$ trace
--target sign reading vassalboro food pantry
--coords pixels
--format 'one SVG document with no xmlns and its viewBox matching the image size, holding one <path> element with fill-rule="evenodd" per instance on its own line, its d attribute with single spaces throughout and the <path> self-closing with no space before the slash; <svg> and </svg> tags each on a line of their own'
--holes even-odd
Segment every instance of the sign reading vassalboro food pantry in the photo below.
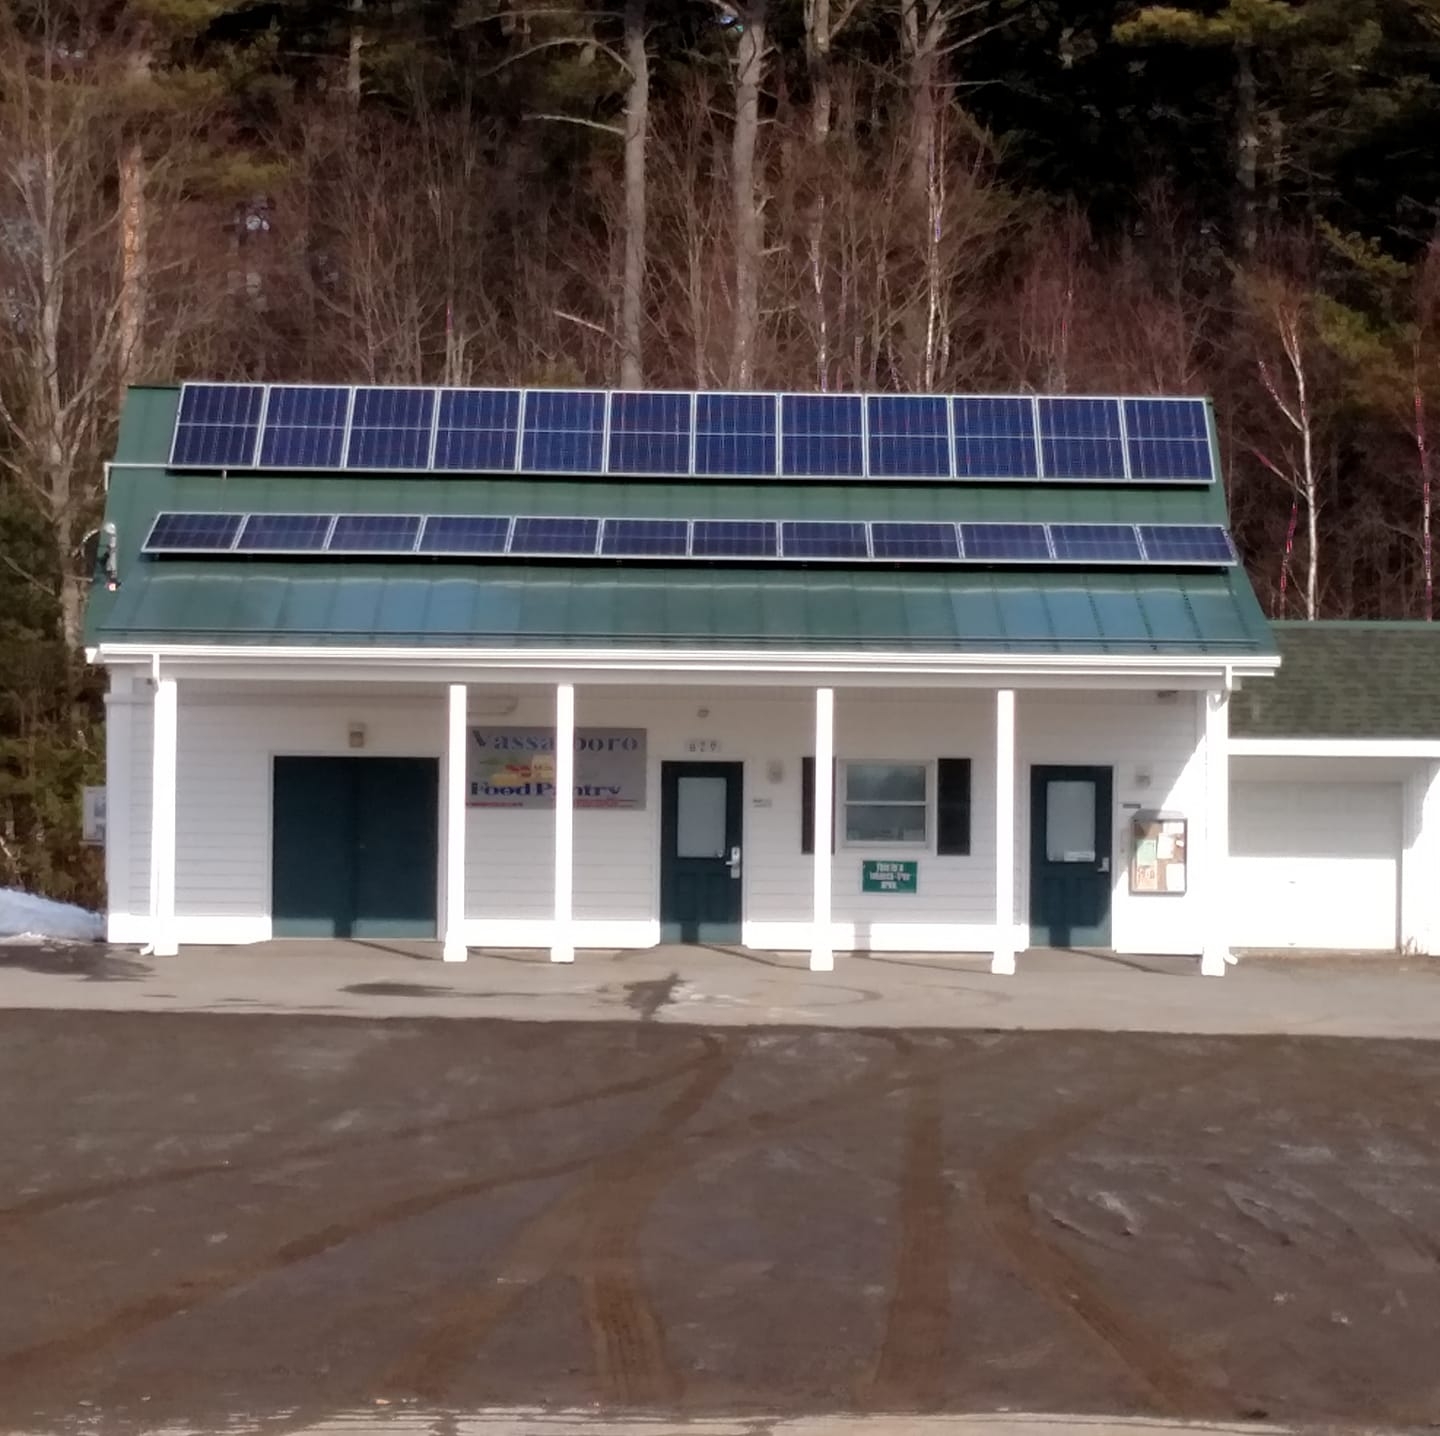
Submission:
<svg viewBox="0 0 1440 1436">
<path fill-rule="evenodd" d="M 553 808 L 555 797 L 555 734 L 551 728 L 471 727 L 467 770 L 469 807 Z M 579 727 L 575 736 L 575 807 L 582 808 L 644 809 L 646 784 L 646 730 Z"/>
</svg>

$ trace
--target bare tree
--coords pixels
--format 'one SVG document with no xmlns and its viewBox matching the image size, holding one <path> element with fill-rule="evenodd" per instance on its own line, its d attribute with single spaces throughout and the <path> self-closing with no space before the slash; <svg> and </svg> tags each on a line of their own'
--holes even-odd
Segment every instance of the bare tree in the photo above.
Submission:
<svg viewBox="0 0 1440 1436">
<path fill-rule="evenodd" d="M 718 0 L 722 12 L 737 33 L 733 72 L 734 118 L 731 153 L 731 170 L 734 258 L 734 306 L 729 383 L 743 389 L 753 386 L 760 307 L 760 275 L 764 244 L 763 202 L 757 185 L 756 168 L 759 127 L 759 103 L 767 52 L 767 23 L 766 0 L 748 0 L 734 5 Z"/>
<path fill-rule="evenodd" d="M 649 67 L 645 0 L 626 0 L 624 19 L 624 55 L 629 74 L 626 96 L 624 147 L 625 238 L 621 328 L 622 344 L 621 383 L 624 388 L 639 388 L 644 382 L 643 329 L 647 251 L 647 147 L 649 124 Z"/>
</svg>

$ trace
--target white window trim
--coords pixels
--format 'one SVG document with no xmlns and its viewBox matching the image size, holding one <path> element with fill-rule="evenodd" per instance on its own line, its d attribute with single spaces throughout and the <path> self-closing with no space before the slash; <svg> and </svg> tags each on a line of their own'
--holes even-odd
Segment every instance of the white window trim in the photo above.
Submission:
<svg viewBox="0 0 1440 1436">
<path fill-rule="evenodd" d="M 858 850 L 879 849 L 889 851 L 933 852 L 935 837 L 937 785 L 934 759 L 887 757 L 846 757 L 838 759 L 839 779 L 833 817 L 837 847 Z M 846 834 L 846 811 L 848 804 L 849 767 L 853 765 L 915 766 L 923 770 L 925 783 L 924 811 L 925 815 L 925 837 L 920 841 L 888 840 L 850 840 Z M 857 806 L 923 806 L 919 803 L 873 803 L 866 800 L 857 800 Z"/>
</svg>

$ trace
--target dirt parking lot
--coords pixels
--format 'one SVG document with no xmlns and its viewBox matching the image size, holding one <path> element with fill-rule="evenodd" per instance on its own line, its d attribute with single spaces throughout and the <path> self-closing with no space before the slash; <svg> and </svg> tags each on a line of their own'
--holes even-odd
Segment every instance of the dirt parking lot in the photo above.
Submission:
<svg viewBox="0 0 1440 1436">
<path fill-rule="evenodd" d="M 1440 1046 L 1414 1042 L 1092 1033 L 879 1032 L 634 1025 L 29 1012 L 0 1014 L 0 1429 L 126 1432 L 173 1424 L 208 1430 L 242 1419 L 294 1425 L 341 1412 L 554 1404 L 676 1412 L 1039 1410 L 1431 1424 L 1440 1410 Z"/>
</svg>

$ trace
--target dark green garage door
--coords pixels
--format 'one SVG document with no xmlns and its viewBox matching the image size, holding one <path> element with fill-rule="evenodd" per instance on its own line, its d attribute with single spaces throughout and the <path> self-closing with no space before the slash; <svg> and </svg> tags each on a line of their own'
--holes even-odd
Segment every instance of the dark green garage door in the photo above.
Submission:
<svg viewBox="0 0 1440 1436">
<path fill-rule="evenodd" d="M 434 938 L 436 931 L 438 812 L 438 763 L 432 759 L 277 757 L 274 761 L 273 862 L 273 934 L 283 937 Z"/>
</svg>

